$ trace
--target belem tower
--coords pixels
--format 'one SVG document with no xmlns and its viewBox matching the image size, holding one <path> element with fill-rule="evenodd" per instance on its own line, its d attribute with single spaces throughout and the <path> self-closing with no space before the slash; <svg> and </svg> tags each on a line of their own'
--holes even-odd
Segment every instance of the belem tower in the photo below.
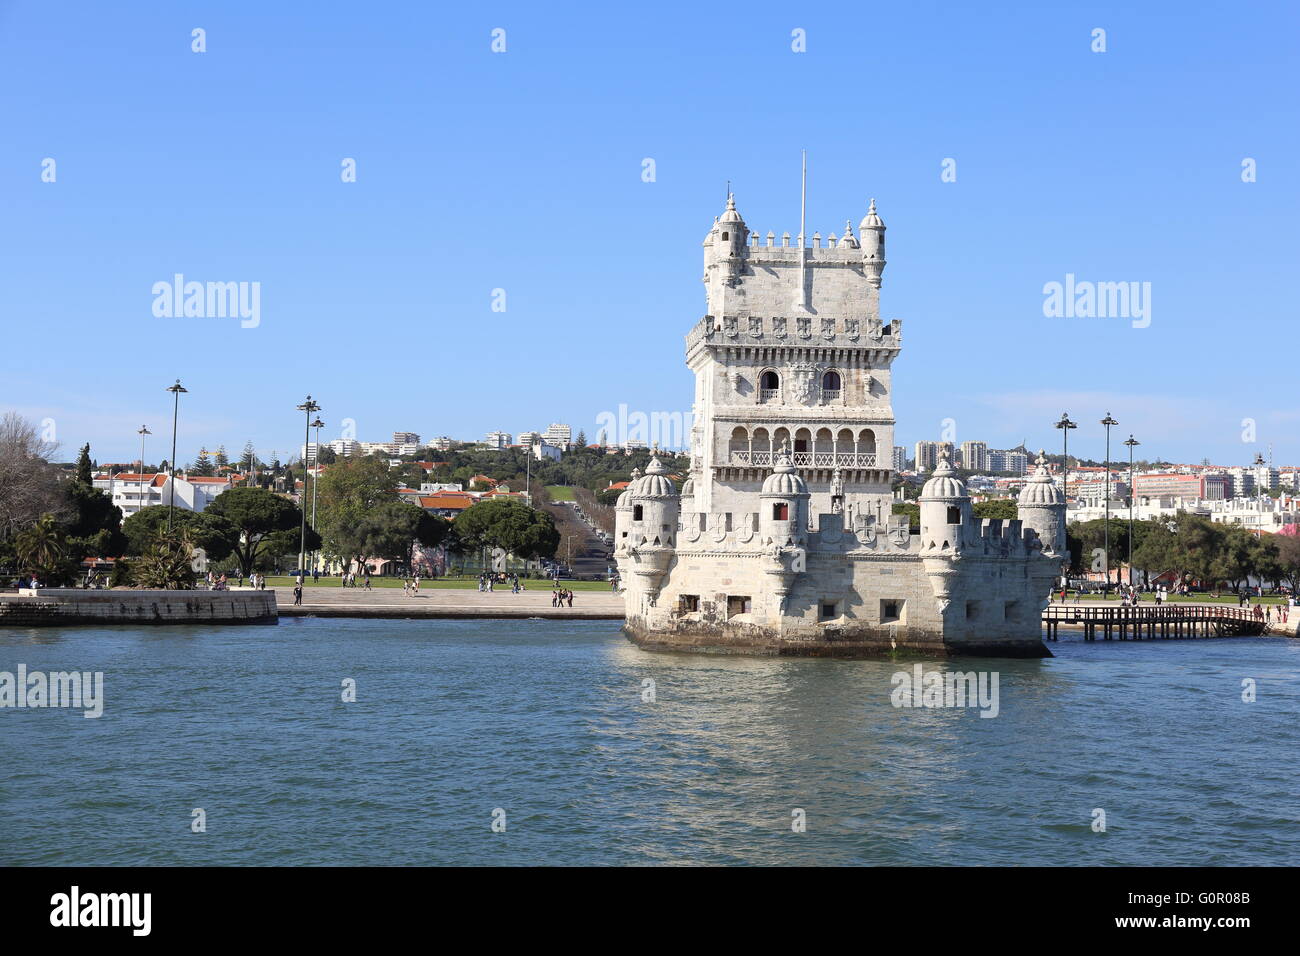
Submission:
<svg viewBox="0 0 1300 956">
<path fill-rule="evenodd" d="M 686 336 L 686 360 L 696 379 L 690 473 L 679 488 L 656 456 L 616 503 L 615 554 L 626 598 L 626 632 L 635 643 L 652 649 L 824 656 L 869 656 L 903 650 L 940 655 L 1044 656 L 1039 617 L 1065 557 L 1064 499 L 1042 461 L 1018 498 L 1018 520 L 975 520 L 965 485 L 946 459 L 940 462 L 919 497 L 920 534 L 910 533 L 907 517 L 891 515 L 894 430 L 891 371 L 902 345 L 902 322 L 880 320 L 879 293 L 885 262 L 885 228 L 873 201 L 855 236 L 848 222 L 841 237 L 779 238 L 750 233 L 731 196 L 703 242 L 707 313 Z"/>
</svg>

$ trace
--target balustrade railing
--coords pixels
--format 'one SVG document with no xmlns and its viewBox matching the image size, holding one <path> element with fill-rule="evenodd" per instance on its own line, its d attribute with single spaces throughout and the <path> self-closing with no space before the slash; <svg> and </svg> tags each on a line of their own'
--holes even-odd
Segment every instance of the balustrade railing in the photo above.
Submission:
<svg viewBox="0 0 1300 956">
<path fill-rule="evenodd" d="M 790 455 L 792 463 L 795 467 L 811 467 L 828 468 L 837 467 L 860 468 L 876 468 L 877 455 L 872 453 L 795 452 Z M 734 466 L 758 466 L 765 467 L 773 464 L 773 453 L 766 451 L 752 451 L 732 450 L 730 454 L 730 464 Z"/>
</svg>

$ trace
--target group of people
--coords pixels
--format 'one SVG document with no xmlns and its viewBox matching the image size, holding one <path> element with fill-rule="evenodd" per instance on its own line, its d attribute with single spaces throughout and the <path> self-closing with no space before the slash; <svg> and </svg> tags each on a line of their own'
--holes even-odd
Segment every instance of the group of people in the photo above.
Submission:
<svg viewBox="0 0 1300 956">
<path fill-rule="evenodd" d="M 1289 612 L 1289 605 L 1280 605 L 1275 608 L 1271 605 L 1264 605 L 1260 603 L 1256 603 L 1253 608 L 1253 616 L 1256 620 L 1271 623 L 1275 622 L 1284 624 L 1288 622 Z"/>
<path fill-rule="evenodd" d="M 552 591 L 552 607 L 573 607 L 574 591 L 557 587 Z"/>
<path fill-rule="evenodd" d="M 355 572 L 351 571 L 345 571 L 340 573 L 340 586 L 345 588 L 350 587 L 357 588 L 357 576 Z M 371 590 L 371 575 L 369 567 L 367 566 L 363 568 L 362 577 L 362 589 L 367 590 Z"/>
<path fill-rule="evenodd" d="M 421 579 L 418 571 L 412 578 L 403 578 L 403 588 L 406 595 L 412 597 L 418 595 L 420 586 Z M 369 580 L 367 576 L 366 583 L 367 590 L 369 587 Z"/>
<path fill-rule="evenodd" d="M 483 592 L 494 592 L 496 584 L 510 585 L 512 593 L 516 594 L 526 590 L 522 580 L 517 573 L 497 572 L 482 572 L 478 578 L 478 591 Z"/>
</svg>

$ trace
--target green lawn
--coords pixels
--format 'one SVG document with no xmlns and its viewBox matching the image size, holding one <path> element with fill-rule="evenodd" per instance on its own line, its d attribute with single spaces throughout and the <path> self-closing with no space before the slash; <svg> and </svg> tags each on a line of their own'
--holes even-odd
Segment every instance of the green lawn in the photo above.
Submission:
<svg viewBox="0 0 1300 956">
<path fill-rule="evenodd" d="M 420 589 L 477 589 L 477 577 L 421 579 Z M 571 591 L 610 591 L 610 584 L 605 581 L 567 581 L 562 579 L 561 586 Z M 371 588 L 402 588 L 401 578 L 371 577 Z M 307 578 L 305 587 L 331 587 L 337 589 L 341 586 L 338 577 L 322 577 L 317 581 Z M 539 579 L 526 579 L 522 582 L 527 591 L 549 591 L 552 586 L 551 581 Z M 292 587 L 294 582 L 290 576 L 268 576 L 265 583 L 272 587 Z M 499 590 L 510 586 L 497 583 L 495 587 Z M 362 581 L 358 579 L 358 589 L 362 588 Z"/>
<path fill-rule="evenodd" d="M 550 485 L 545 487 L 552 501 L 574 501 L 575 497 L 573 487 L 569 486 Z"/>
</svg>

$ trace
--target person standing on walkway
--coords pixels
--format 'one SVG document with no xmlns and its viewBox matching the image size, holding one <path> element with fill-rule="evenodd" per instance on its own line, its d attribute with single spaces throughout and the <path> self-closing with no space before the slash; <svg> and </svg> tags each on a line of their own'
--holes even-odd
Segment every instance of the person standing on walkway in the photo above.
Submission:
<svg viewBox="0 0 1300 956">
<path fill-rule="evenodd" d="M 297 606 L 302 604 L 303 584 L 301 578 L 299 578 L 293 589 L 294 599 L 293 604 Z"/>
</svg>

